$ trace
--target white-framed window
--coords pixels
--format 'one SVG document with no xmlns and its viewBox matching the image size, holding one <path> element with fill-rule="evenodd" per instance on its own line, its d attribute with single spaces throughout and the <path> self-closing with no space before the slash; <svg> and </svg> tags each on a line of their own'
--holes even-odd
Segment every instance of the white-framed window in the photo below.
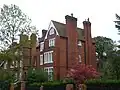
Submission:
<svg viewBox="0 0 120 90">
<path fill-rule="evenodd" d="M 55 33 L 55 32 L 54 28 L 51 28 L 49 32 L 49 35 L 51 35 Z"/>
<path fill-rule="evenodd" d="M 43 55 L 40 55 L 40 65 L 43 65 Z"/>
<path fill-rule="evenodd" d="M 45 52 L 44 55 L 44 63 L 53 63 L 53 51 L 48 51 L 50 52 Z"/>
<path fill-rule="evenodd" d="M 82 62 L 81 57 L 81 55 L 79 55 L 79 62 Z"/>
<path fill-rule="evenodd" d="M 41 42 L 40 45 L 40 51 L 43 51 L 44 47 L 44 42 Z"/>
<path fill-rule="evenodd" d="M 53 67 L 45 67 L 44 69 L 46 73 L 47 71 L 48 76 L 48 80 L 53 80 Z"/>
<path fill-rule="evenodd" d="M 44 53 L 44 63 L 47 63 L 47 53 Z"/>
<path fill-rule="evenodd" d="M 78 46 L 82 46 L 82 42 L 80 41 L 78 41 Z"/>
<path fill-rule="evenodd" d="M 51 38 L 53 39 L 49 39 L 49 47 L 55 46 L 55 38 Z"/>
</svg>

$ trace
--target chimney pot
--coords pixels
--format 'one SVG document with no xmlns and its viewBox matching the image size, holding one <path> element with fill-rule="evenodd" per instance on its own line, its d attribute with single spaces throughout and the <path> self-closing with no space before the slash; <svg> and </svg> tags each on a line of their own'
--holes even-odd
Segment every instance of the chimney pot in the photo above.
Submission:
<svg viewBox="0 0 120 90">
<path fill-rule="evenodd" d="M 73 17 L 73 13 L 71 13 L 72 18 Z"/>
<path fill-rule="evenodd" d="M 89 21 L 89 17 L 87 20 Z"/>
</svg>

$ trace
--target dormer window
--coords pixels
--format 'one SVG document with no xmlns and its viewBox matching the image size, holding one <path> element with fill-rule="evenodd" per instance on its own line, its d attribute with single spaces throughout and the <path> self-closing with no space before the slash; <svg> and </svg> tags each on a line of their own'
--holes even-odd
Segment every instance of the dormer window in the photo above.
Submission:
<svg viewBox="0 0 120 90">
<path fill-rule="evenodd" d="M 78 46 L 82 46 L 82 42 L 80 41 L 78 41 Z"/>
<path fill-rule="evenodd" d="M 44 42 L 41 42 L 40 45 L 40 51 L 43 51 L 44 47 Z"/>
<path fill-rule="evenodd" d="M 51 35 L 55 33 L 54 28 L 52 27 L 49 32 L 49 35 Z"/>
</svg>

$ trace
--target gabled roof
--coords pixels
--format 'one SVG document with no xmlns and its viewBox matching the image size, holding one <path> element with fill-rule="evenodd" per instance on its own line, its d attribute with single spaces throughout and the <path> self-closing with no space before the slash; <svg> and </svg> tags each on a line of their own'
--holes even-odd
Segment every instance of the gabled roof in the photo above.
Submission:
<svg viewBox="0 0 120 90">
<path fill-rule="evenodd" d="M 66 32 L 65 31 L 66 27 L 65 29 L 65 24 L 55 21 L 52 20 L 52 21 L 58 32 L 60 36 L 62 36 L 66 37 Z M 84 37 L 83 33 L 83 29 L 79 28 L 77 28 L 78 35 L 78 39 L 83 40 L 84 38 L 82 37 Z"/>
</svg>

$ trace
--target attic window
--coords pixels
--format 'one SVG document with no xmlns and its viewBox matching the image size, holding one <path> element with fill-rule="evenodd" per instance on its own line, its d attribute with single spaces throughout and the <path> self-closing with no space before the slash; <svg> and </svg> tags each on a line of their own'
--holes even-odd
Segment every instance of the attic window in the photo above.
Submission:
<svg viewBox="0 0 120 90">
<path fill-rule="evenodd" d="M 78 41 L 78 46 L 82 46 L 82 42 L 80 41 Z"/>
<path fill-rule="evenodd" d="M 54 28 L 52 27 L 49 32 L 49 35 L 51 35 L 55 33 L 54 30 Z"/>
</svg>

